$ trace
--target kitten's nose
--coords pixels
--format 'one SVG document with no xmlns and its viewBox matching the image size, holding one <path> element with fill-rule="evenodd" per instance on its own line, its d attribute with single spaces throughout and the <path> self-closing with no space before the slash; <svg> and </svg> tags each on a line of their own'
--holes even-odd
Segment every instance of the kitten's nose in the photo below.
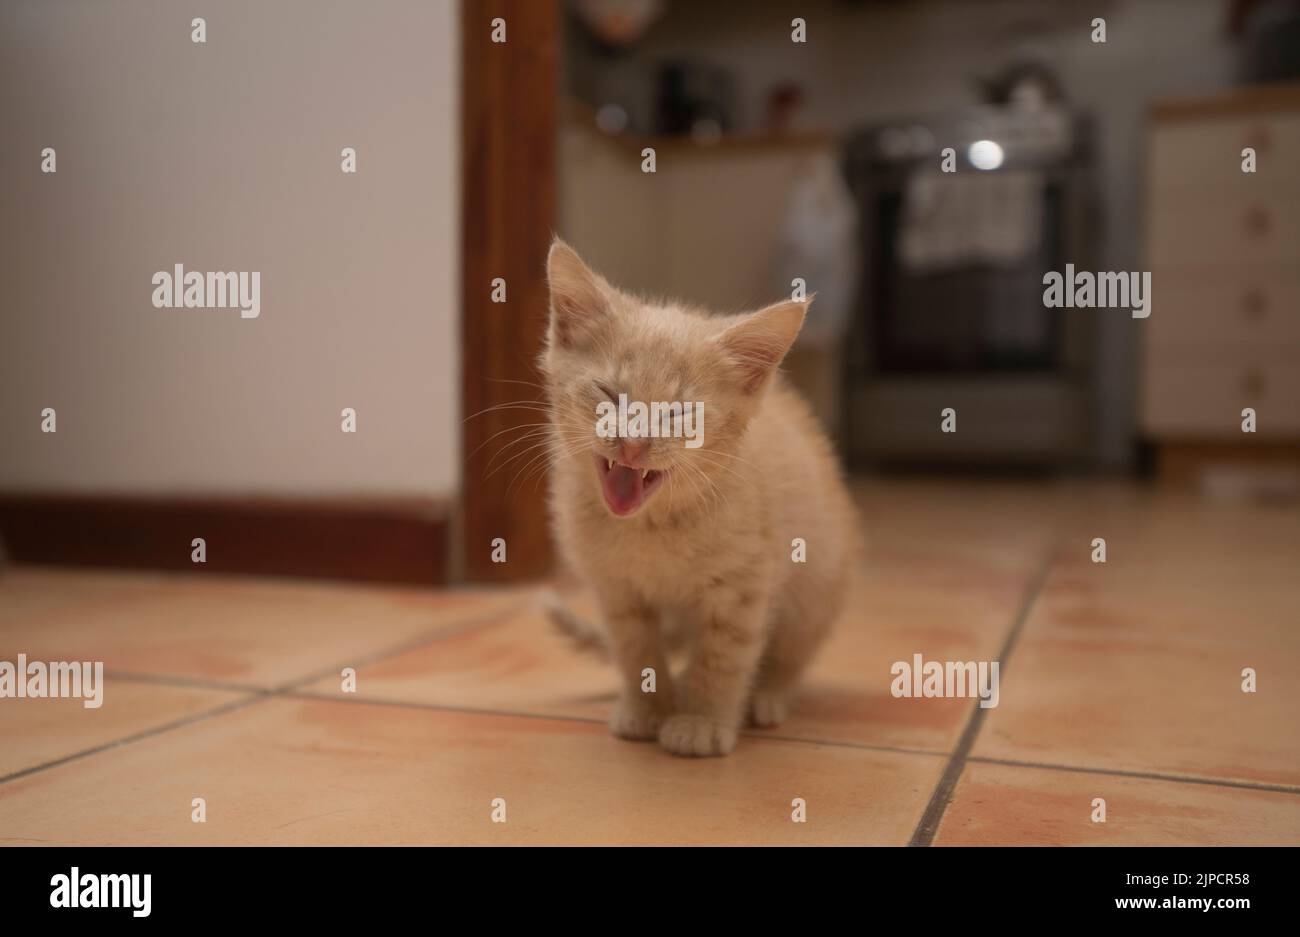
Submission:
<svg viewBox="0 0 1300 937">
<path fill-rule="evenodd" d="M 650 440 L 628 439 L 620 439 L 620 453 L 618 461 L 630 467 L 640 467 L 640 461 L 649 449 Z"/>
</svg>

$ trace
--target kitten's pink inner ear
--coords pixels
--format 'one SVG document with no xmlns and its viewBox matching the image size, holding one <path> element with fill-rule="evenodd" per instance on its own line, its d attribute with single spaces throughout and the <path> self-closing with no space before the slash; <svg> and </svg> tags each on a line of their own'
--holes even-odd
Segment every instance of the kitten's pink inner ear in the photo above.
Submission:
<svg viewBox="0 0 1300 937">
<path fill-rule="evenodd" d="M 580 344 L 593 333 L 603 319 L 608 309 L 608 298 L 599 277 L 587 267 L 572 248 L 558 239 L 552 244 L 547 261 L 547 268 L 552 310 L 552 323 L 555 339 L 563 345 L 572 346 Z"/>
<path fill-rule="evenodd" d="M 782 361 L 798 334 L 805 316 L 807 303 L 786 302 L 770 306 L 752 314 L 724 331 L 719 338 L 720 343 L 740 369 L 743 390 L 748 393 L 758 389 Z"/>
</svg>

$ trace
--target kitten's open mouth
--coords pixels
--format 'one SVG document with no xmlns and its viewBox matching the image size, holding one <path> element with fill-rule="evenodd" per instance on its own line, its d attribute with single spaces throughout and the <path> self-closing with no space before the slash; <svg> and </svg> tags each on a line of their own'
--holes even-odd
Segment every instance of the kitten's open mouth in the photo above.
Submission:
<svg viewBox="0 0 1300 937">
<path fill-rule="evenodd" d="M 665 475 L 664 471 L 631 467 L 596 453 L 594 457 L 605 501 L 610 510 L 617 516 L 626 517 L 636 512 L 649 497 L 663 482 Z"/>
</svg>

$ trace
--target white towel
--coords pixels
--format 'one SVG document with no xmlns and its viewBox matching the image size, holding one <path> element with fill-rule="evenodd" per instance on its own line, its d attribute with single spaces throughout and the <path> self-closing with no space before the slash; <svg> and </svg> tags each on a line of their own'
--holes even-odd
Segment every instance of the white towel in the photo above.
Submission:
<svg viewBox="0 0 1300 937">
<path fill-rule="evenodd" d="M 957 173 L 915 172 L 909 179 L 905 190 L 904 214 L 899 245 L 900 261 L 908 272 L 922 274 L 975 265 L 1014 267 L 1038 250 L 1041 235 L 1043 183 L 1040 173 L 1025 171 L 966 171 Z"/>
</svg>

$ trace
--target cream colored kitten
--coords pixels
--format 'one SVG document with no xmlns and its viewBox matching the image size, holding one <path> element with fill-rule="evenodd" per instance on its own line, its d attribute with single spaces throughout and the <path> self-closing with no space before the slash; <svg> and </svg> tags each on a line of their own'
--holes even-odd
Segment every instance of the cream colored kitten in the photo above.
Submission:
<svg viewBox="0 0 1300 937">
<path fill-rule="evenodd" d="M 587 268 L 572 249 L 557 239 L 549 253 L 551 320 L 542 364 L 552 411 L 553 513 L 557 540 L 566 561 L 595 591 L 603 614 L 604 644 L 621 675 L 622 693 L 611 719 L 612 732 L 627 739 L 655 739 L 674 754 L 700 756 L 730 753 L 745 715 L 757 726 L 774 726 L 784 718 L 792 690 L 839 611 L 856 544 L 852 506 L 828 443 L 805 405 L 775 372 L 802 325 L 808 303 L 784 302 L 747 315 L 714 316 L 673 304 L 649 304 L 619 291 Z M 619 401 L 621 394 L 629 401 L 703 403 L 701 443 L 679 436 L 609 438 L 597 431 L 598 407 Z M 674 682 L 667 657 L 673 636 L 683 635 L 690 650 L 686 669 Z M 656 693 L 642 693 L 646 667 L 655 669 Z M 806 562 L 796 562 L 798 540 L 806 544 Z"/>
</svg>

